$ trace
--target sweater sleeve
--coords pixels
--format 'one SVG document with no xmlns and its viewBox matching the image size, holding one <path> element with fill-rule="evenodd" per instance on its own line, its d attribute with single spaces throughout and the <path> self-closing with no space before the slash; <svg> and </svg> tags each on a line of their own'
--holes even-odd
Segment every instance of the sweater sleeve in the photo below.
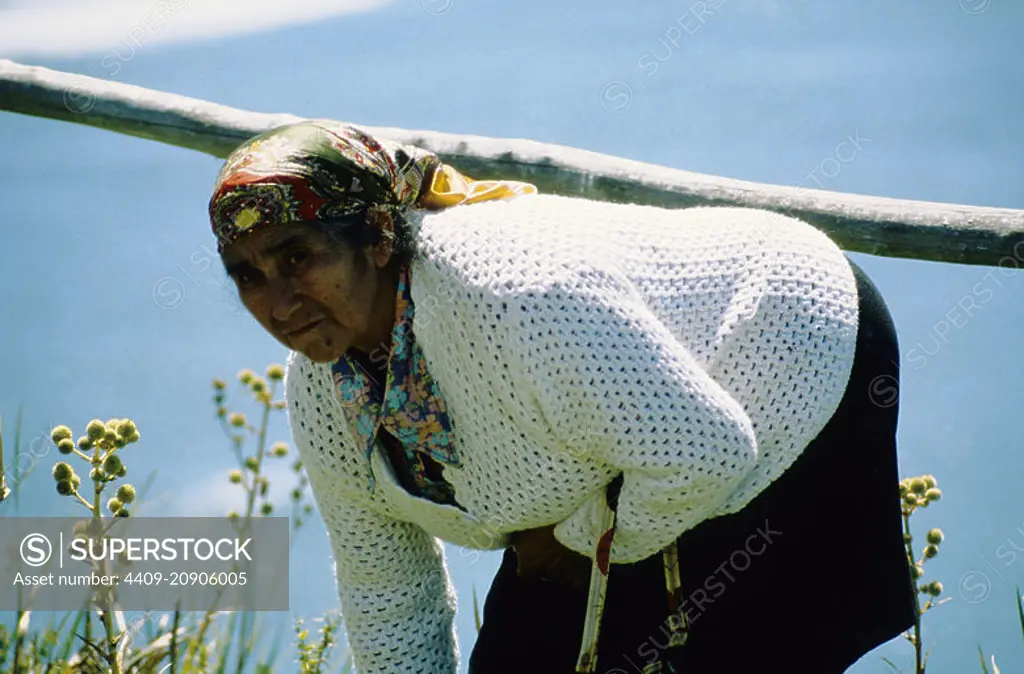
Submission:
<svg viewBox="0 0 1024 674">
<path fill-rule="evenodd" d="M 757 443 L 752 423 L 739 402 L 711 378 L 705 369 L 650 310 L 628 278 L 613 272 L 589 271 L 570 274 L 554 286 L 519 296 L 514 327 L 518 332 L 527 376 L 545 419 L 570 453 L 594 460 L 623 475 L 611 556 L 612 563 L 630 563 L 649 557 L 712 514 L 751 470 L 757 457 Z M 574 513 L 555 527 L 555 535 L 566 547 L 592 558 L 606 501 L 604 487 L 590 494 Z"/>
<path fill-rule="evenodd" d="M 315 502 L 326 527 L 332 549 L 342 617 L 356 674 L 403 672 L 453 674 L 457 671 L 458 655 L 453 623 L 456 603 L 441 544 L 416 525 L 387 517 L 373 510 L 357 488 L 362 475 L 346 463 L 345 457 L 359 456 L 346 446 L 340 419 L 341 410 L 331 391 L 329 373 L 299 355 L 290 357 L 285 381 L 289 416 L 295 443 L 308 475 Z"/>
</svg>

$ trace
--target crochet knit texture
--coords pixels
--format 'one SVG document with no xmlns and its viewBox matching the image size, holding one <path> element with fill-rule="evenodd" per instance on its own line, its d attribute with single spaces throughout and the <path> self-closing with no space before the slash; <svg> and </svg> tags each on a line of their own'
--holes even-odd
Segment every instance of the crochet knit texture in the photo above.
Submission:
<svg viewBox="0 0 1024 674">
<path fill-rule="evenodd" d="M 456 600 L 448 569 L 467 559 L 446 559 L 439 539 L 471 549 L 503 549 L 510 532 L 556 523 L 555 535 L 565 546 L 592 558 L 608 481 L 623 473 L 611 563 L 631 563 L 650 556 L 700 522 L 741 509 L 791 465 L 837 409 L 852 368 L 857 328 L 857 289 L 845 254 L 823 233 L 798 220 L 770 212 L 736 208 L 663 209 L 542 195 L 532 195 L 410 216 L 418 251 L 411 268 L 415 337 L 447 404 L 462 465 L 443 470 L 462 509 L 411 496 L 400 487 L 379 443 L 371 459 L 378 486 L 371 495 L 365 479 L 365 457 L 348 432 L 327 364 L 316 364 L 296 353 L 289 358 L 286 386 L 291 426 L 332 544 L 342 613 L 357 672 L 455 673 L 459 657 L 453 627 Z"/>
</svg>

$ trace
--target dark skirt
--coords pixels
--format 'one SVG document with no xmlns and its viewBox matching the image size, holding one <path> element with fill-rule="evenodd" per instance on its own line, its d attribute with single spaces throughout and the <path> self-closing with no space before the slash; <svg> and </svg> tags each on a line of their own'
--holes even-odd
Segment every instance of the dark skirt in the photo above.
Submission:
<svg viewBox="0 0 1024 674">
<path fill-rule="evenodd" d="M 792 466 L 740 512 L 706 521 L 678 538 L 683 596 L 682 608 L 691 622 L 688 642 L 680 649 L 666 649 L 668 608 L 661 553 L 638 563 L 611 566 L 596 670 L 603 674 L 638 673 L 655 659 L 665 663 L 664 671 L 710 674 L 777 672 L 827 674 L 843 672 L 866 653 L 911 627 L 914 621 L 914 587 L 903 543 L 896 442 L 898 413 L 899 349 L 893 320 L 875 285 L 851 260 L 859 291 L 859 327 L 853 372 L 839 407 L 827 425 Z M 540 673 L 573 674 L 582 636 L 587 594 L 547 581 L 525 581 L 517 577 L 515 552 L 508 548 L 485 601 L 482 626 L 470 658 L 469 674 Z"/>
</svg>

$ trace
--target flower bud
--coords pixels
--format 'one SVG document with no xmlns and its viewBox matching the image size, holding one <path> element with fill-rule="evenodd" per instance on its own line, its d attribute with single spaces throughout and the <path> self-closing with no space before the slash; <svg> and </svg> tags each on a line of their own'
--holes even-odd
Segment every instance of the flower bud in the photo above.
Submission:
<svg viewBox="0 0 1024 674">
<path fill-rule="evenodd" d="M 59 495 L 66 496 L 73 494 L 75 490 L 72 481 L 69 479 L 64 479 L 57 481 L 56 488 Z"/>
<path fill-rule="evenodd" d="M 933 581 L 927 585 L 927 593 L 934 597 L 940 596 L 943 590 L 943 586 L 941 582 L 937 581 Z"/>
<path fill-rule="evenodd" d="M 117 477 L 121 478 L 125 477 L 127 473 L 127 469 L 123 462 L 120 468 L 116 474 Z"/>
<path fill-rule="evenodd" d="M 935 477 L 929 474 L 922 476 L 926 486 L 926 489 L 930 489 L 936 487 L 936 482 Z"/>
<path fill-rule="evenodd" d="M 252 370 L 248 369 L 244 369 L 239 372 L 238 377 L 239 381 L 244 385 L 249 385 L 253 379 L 256 375 Z"/>
<path fill-rule="evenodd" d="M 70 480 L 74 472 L 71 466 L 65 462 L 58 462 L 53 466 L 52 475 L 56 481 L 66 480 Z"/>
<path fill-rule="evenodd" d="M 313 509 L 312 505 L 308 505 L 304 506 L 303 511 L 306 515 L 309 515 L 313 513 Z"/>
<path fill-rule="evenodd" d="M 62 438 L 57 444 L 58 451 L 62 454 L 65 455 L 71 454 L 75 450 L 75 445 L 74 441 L 69 438 Z"/>
<path fill-rule="evenodd" d="M 215 378 L 213 381 L 213 385 L 214 389 L 218 391 L 222 391 L 226 389 L 226 382 L 219 378 Z"/>
<path fill-rule="evenodd" d="M 242 480 L 242 474 L 240 470 L 235 469 L 229 472 L 229 481 L 234 484 L 239 484 Z"/>
<path fill-rule="evenodd" d="M 909 486 L 905 480 L 899 483 L 899 492 L 901 498 L 905 497 L 909 491 Z"/>
<path fill-rule="evenodd" d="M 130 484 L 122 484 L 118 489 L 116 493 L 117 498 L 127 505 L 135 501 L 136 495 L 135 488 Z"/>
<path fill-rule="evenodd" d="M 239 518 L 239 513 L 236 511 L 229 511 L 227 515 L 227 517 L 231 519 L 235 519 Z"/>
<path fill-rule="evenodd" d="M 291 496 L 293 501 L 299 501 L 302 497 L 302 492 L 301 490 L 296 488 L 292 491 Z"/>
<path fill-rule="evenodd" d="M 232 413 L 229 418 L 229 423 L 233 426 L 240 428 L 246 426 L 246 419 L 244 415 L 240 413 Z"/>
<path fill-rule="evenodd" d="M 270 516 L 273 510 L 273 507 L 271 503 L 264 503 L 261 508 L 261 511 L 264 516 Z"/>
<path fill-rule="evenodd" d="M 112 454 L 107 456 L 103 463 L 103 470 L 108 474 L 117 474 L 123 462 L 117 454 Z"/>
<path fill-rule="evenodd" d="M 96 482 L 101 482 L 106 480 L 106 475 L 101 468 L 95 467 L 90 470 L 90 479 Z"/>
<path fill-rule="evenodd" d="M 259 377 L 255 377 L 252 381 L 251 385 L 251 389 L 254 393 L 259 394 L 264 393 L 267 389 L 267 383 L 263 378 Z"/>
<path fill-rule="evenodd" d="M 130 437 L 137 433 L 137 428 L 134 422 L 129 419 L 125 419 L 118 424 L 116 430 L 117 433 L 124 438 Z"/>
<path fill-rule="evenodd" d="M 283 367 L 279 364 L 272 364 L 266 368 L 266 377 L 272 381 L 278 381 L 283 380 L 285 373 Z"/>
<path fill-rule="evenodd" d="M 59 445 L 60 442 L 65 439 L 70 439 L 72 436 L 72 432 L 70 428 L 64 425 L 60 425 L 51 430 L 51 438 L 54 444 Z"/>
<path fill-rule="evenodd" d="M 916 494 L 924 494 L 927 489 L 925 481 L 918 477 L 916 477 L 911 480 L 910 485 L 910 490 Z"/>
<path fill-rule="evenodd" d="M 72 486 L 77 490 L 81 483 L 81 479 L 78 475 L 73 473 L 71 477 Z"/>
<path fill-rule="evenodd" d="M 926 539 L 929 544 L 938 545 L 942 543 L 944 539 L 944 535 L 941 529 L 937 528 L 933 528 L 927 532 Z"/>
<path fill-rule="evenodd" d="M 78 448 L 83 451 L 86 451 L 92 448 L 93 444 L 92 440 L 86 436 L 82 436 L 78 438 L 77 443 Z"/>
<path fill-rule="evenodd" d="M 285 457 L 288 453 L 288 444 L 281 442 L 274 444 L 271 448 L 271 454 L 275 457 Z"/>
<path fill-rule="evenodd" d="M 108 448 L 111 448 L 115 447 L 118 440 L 119 439 L 117 433 L 113 430 L 109 429 L 105 431 L 103 436 L 101 440 L 102 445 Z"/>
<path fill-rule="evenodd" d="M 933 544 L 928 544 L 924 549 L 924 557 L 930 559 L 936 557 L 939 551 L 938 547 Z"/>
<path fill-rule="evenodd" d="M 128 517 L 131 515 L 130 511 L 127 507 L 123 507 L 117 511 L 116 516 L 119 517 Z"/>
<path fill-rule="evenodd" d="M 916 506 L 919 504 L 919 500 L 916 494 L 912 493 L 907 493 L 904 497 L 904 503 L 908 506 Z"/>
<path fill-rule="evenodd" d="M 107 503 L 107 508 L 111 513 L 115 514 L 125 505 L 122 501 L 116 498 L 110 498 Z"/>
<path fill-rule="evenodd" d="M 216 414 L 218 418 L 223 418 L 225 417 L 227 413 L 227 409 L 223 406 L 219 406 L 217 409 Z"/>
<path fill-rule="evenodd" d="M 924 571 L 922 566 L 919 564 L 913 564 L 911 567 L 911 575 L 915 580 L 923 576 Z"/>
<path fill-rule="evenodd" d="M 937 488 L 930 488 L 925 493 L 925 498 L 929 501 L 937 501 L 941 500 L 942 494 L 941 490 Z"/>
<path fill-rule="evenodd" d="M 254 472 L 256 472 L 259 468 L 259 463 L 256 457 L 250 456 L 245 458 L 244 464 L 246 468 Z"/>
<path fill-rule="evenodd" d="M 88 424 L 86 428 L 86 434 L 91 441 L 95 442 L 103 438 L 107 428 L 103 422 L 97 419 L 93 419 Z"/>
</svg>

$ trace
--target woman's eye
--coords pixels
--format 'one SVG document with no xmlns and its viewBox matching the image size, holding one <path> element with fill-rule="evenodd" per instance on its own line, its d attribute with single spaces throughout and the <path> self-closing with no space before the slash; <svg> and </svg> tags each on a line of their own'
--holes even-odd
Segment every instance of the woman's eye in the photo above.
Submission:
<svg viewBox="0 0 1024 674">
<path fill-rule="evenodd" d="M 256 284 L 258 280 L 256 273 L 249 271 L 238 271 L 235 276 L 235 281 L 239 288 L 250 288 Z"/>
<path fill-rule="evenodd" d="M 299 265 L 307 259 L 308 259 L 309 255 L 307 251 L 297 250 L 295 251 L 291 251 L 286 258 L 290 266 L 295 266 Z"/>
</svg>

